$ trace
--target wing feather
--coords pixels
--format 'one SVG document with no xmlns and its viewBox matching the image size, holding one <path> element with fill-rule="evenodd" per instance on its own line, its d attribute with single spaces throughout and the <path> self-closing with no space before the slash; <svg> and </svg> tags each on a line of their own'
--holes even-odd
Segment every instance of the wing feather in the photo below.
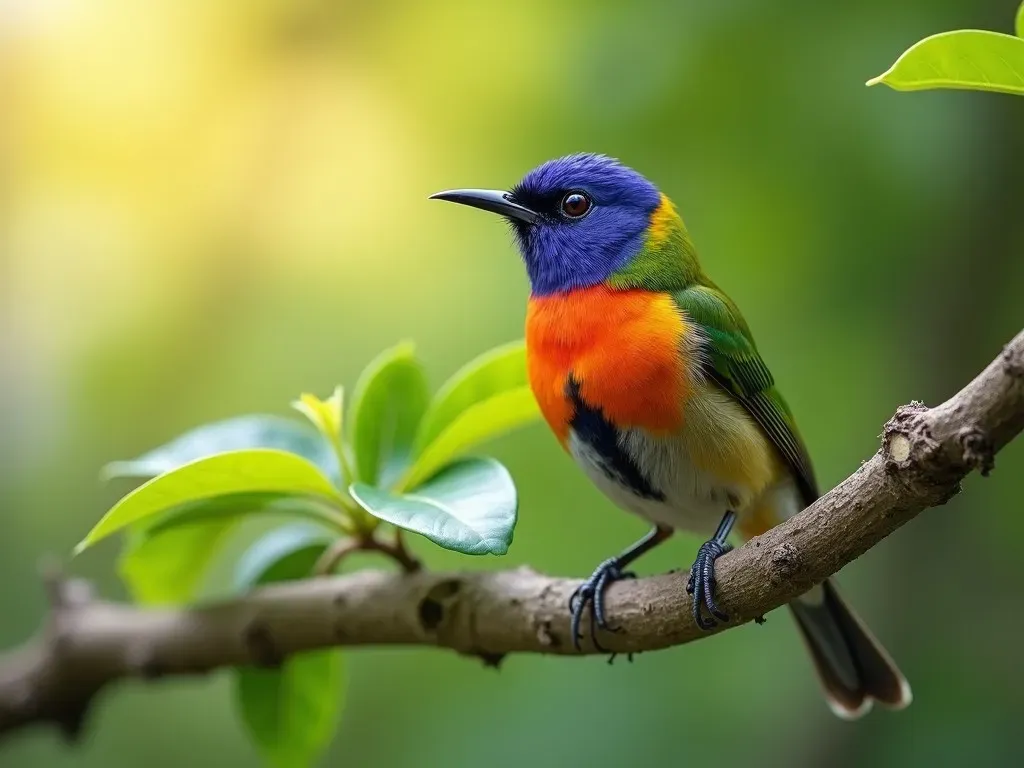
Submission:
<svg viewBox="0 0 1024 768">
<path fill-rule="evenodd" d="M 808 452 L 796 428 L 792 413 L 775 386 L 773 377 L 757 350 L 751 332 L 735 304 L 721 291 L 710 285 L 695 285 L 671 294 L 676 303 L 686 314 L 690 322 L 699 325 L 707 340 L 705 352 L 704 370 L 708 377 L 738 401 L 760 425 L 790 467 L 806 504 L 812 503 L 820 494 Z"/>
</svg>

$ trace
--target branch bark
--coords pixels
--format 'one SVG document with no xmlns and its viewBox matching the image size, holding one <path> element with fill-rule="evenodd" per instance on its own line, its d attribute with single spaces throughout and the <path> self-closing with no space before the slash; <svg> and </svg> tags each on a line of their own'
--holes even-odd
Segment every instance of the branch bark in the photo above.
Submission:
<svg viewBox="0 0 1024 768">
<path fill-rule="evenodd" d="M 548 577 L 525 568 L 499 572 L 419 572 L 403 574 L 372 570 L 266 586 L 235 600 L 177 610 L 147 610 L 94 599 L 86 583 L 51 575 L 48 581 L 52 611 L 47 625 L 26 647 L 0 658 L 0 736 L 32 723 L 56 723 L 69 738 L 77 735 L 94 696 L 117 680 L 200 674 L 240 664 L 277 665 L 289 654 L 330 646 L 427 645 L 476 656 L 495 667 L 506 653 L 577 654 L 569 639 L 568 599 L 580 580 Z M 796 516 L 721 558 L 716 565 L 721 603 L 733 619 L 708 633 L 694 625 L 683 572 L 615 583 L 608 592 L 609 614 L 622 631 L 603 635 L 602 644 L 615 653 L 647 651 L 679 645 L 753 620 L 780 606 L 836 572 L 925 509 L 945 503 L 960 490 L 961 480 L 974 469 L 986 476 L 993 468 L 995 454 L 1024 428 L 1024 330 L 976 378 L 946 402 L 931 409 L 915 401 L 899 408 L 885 426 L 879 451 L 848 478 Z"/>
</svg>

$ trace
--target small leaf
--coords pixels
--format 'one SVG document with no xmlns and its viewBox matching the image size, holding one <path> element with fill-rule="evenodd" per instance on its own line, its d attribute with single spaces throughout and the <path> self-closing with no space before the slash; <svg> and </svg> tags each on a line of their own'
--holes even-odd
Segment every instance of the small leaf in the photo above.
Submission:
<svg viewBox="0 0 1024 768">
<path fill-rule="evenodd" d="M 298 400 L 291 405 L 310 420 L 329 444 L 336 458 L 336 463 L 331 466 L 335 476 L 339 473 L 344 480 L 338 484 L 342 488 L 354 479 L 347 450 L 342 438 L 343 390 L 342 386 L 337 386 L 328 400 L 322 401 L 313 394 L 303 393 Z"/>
<path fill-rule="evenodd" d="M 131 531 L 118 562 L 118 571 L 134 602 L 145 605 L 181 605 L 189 602 L 197 596 L 207 574 L 207 570 L 216 553 L 236 528 L 237 520 L 219 519 L 179 527 L 157 536 L 148 536 L 144 530 Z"/>
<path fill-rule="evenodd" d="M 244 666 L 236 668 L 234 676 L 234 691 L 239 714 L 259 752 L 267 762 L 280 768 L 307 768 L 313 765 L 331 741 L 342 708 L 345 684 L 344 657 L 339 649 L 324 649 L 292 655 L 278 669 Z M 252 545 L 241 559 L 236 576 L 236 586 L 240 591 L 256 585 L 307 577 L 331 540 L 309 526 L 288 526 L 274 530 Z"/>
<path fill-rule="evenodd" d="M 119 500 L 74 549 L 75 554 L 127 526 L 182 504 L 234 493 L 259 492 L 274 492 L 313 497 L 330 503 L 340 501 L 339 492 L 316 466 L 300 456 L 284 451 L 268 449 L 252 449 L 227 452 L 196 460 L 149 480 Z"/>
<path fill-rule="evenodd" d="M 268 448 L 288 451 L 304 457 L 319 467 L 330 477 L 337 472 L 331 448 L 317 432 L 306 425 L 295 420 L 272 415 L 254 414 L 227 419 L 200 426 L 181 435 L 173 440 L 134 459 L 108 463 L 103 470 L 103 478 L 127 477 L 150 478 L 170 471 L 190 462 L 216 454 L 243 449 Z"/>
<path fill-rule="evenodd" d="M 956 30 L 940 33 L 923 39 L 906 50 L 886 72 L 868 81 L 867 86 L 883 83 L 894 89 L 905 91 L 939 88 L 972 89 L 1024 95 L 1024 39 L 1001 33 L 981 30 Z"/>
<path fill-rule="evenodd" d="M 444 548 L 471 555 L 505 554 L 511 544 L 517 517 L 518 500 L 515 485 L 506 468 L 494 459 L 470 458 L 449 465 L 412 493 L 396 494 L 362 483 L 353 484 L 349 492 L 362 507 L 380 519 L 423 536 Z"/>
<path fill-rule="evenodd" d="M 383 351 L 364 370 L 354 388 L 348 422 L 351 443 L 356 460 L 356 477 L 363 482 L 386 485 L 399 475 L 408 463 L 415 433 L 429 400 L 428 386 L 422 367 L 414 356 L 414 346 L 408 342 Z"/>
<path fill-rule="evenodd" d="M 324 510 L 305 498 L 278 493 L 236 493 L 181 505 L 156 516 L 153 522 L 144 520 L 132 525 L 118 562 L 119 575 L 126 584 L 134 601 L 148 605 L 180 605 L 190 602 L 197 596 L 212 562 L 223 545 L 236 530 L 244 516 L 269 513 L 300 515 L 316 520 L 327 520 Z"/>
<path fill-rule="evenodd" d="M 427 447 L 397 484 L 394 490 L 407 491 L 415 488 L 443 466 L 477 444 L 537 420 L 541 414 L 530 387 L 520 387 L 499 394 L 475 404 L 464 411 Z"/>
<path fill-rule="evenodd" d="M 289 657 L 279 669 L 240 667 L 235 675 L 235 696 L 240 715 L 254 743 L 266 761 L 277 768 L 309 768 L 331 742 L 342 709 L 345 683 L 344 657 L 339 650 L 328 649 L 306 652 Z"/>
<path fill-rule="evenodd" d="M 292 402 L 291 406 L 308 418 L 327 439 L 333 441 L 340 437 L 341 432 L 343 401 L 343 387 L 337 386 L 328 400 L 323 401 L 314 395 L 307 393 L 303 393 L 298 400 Z"/>
<path fill-rule="evenodd" d="M 1015 26 L 1015 30 L 1017 37 L 1024 38 L 1024 2 L 1022 2 L 1017 12 Z"/>
<path fill-rule="evenodd" d="M 418 455 L 468 408 L 491 397 L 527 385 L 526 353 L 524 340 L 519 340 L 492 349 L 471 360 L 454 373 L 436 393 L 427 412 L 420 423 L 415 442 L 414 455 Z"/>
</svg>

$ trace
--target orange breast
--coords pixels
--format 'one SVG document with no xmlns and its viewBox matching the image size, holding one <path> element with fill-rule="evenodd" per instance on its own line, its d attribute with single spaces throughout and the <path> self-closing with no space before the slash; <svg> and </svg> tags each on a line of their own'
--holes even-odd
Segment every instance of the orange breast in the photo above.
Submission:
<svg viewBox="0 0 1024 768">
<path fill-rule="evenodd" d="M 564 294 L 530 298 L 526 324 L 527 362 L 530 383 L 543 415 L 564 448 L 574 407 L 566 395 L 566 383 L 570 372 L 580 384 L 580 394 L 589 405 L 601 408 L 606 418 L 619 427 L 642 427 L 654 433 L 676 432 L 682 425 L 683 409 L 688 391 L 686 341 L 688 328 L 680 312 L 668 295 L 640 290 L 614 290 L 601 285 Z"/>
</svg>

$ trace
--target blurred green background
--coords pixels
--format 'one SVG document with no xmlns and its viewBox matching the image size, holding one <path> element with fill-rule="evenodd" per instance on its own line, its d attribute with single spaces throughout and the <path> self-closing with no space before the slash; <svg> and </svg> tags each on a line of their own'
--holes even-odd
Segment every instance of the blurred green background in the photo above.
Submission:
<svg viewBox="0 0 1024 768">
<path fill-rule="evenodd" d="M 507 187 L 547 158 L 582 149 L 614 155 L 652 178 L 679 205 L 710 274 L 737 300 L 796 414 L 826 488 L 875 452 L 882 424 L 902 402 L 944 400 L 989 362 L 1020 327 L 1024 260 L 1024 98 L 968 92 L 901 93 L 863 86 L 920 37 L 961 26 L 1011 31 L 1017 0 L 609 3 L 343 2 L 336 0 L 27 0 L 0 6 L 0 648 L 29 637 L 46 613 L 37 567 L 45 554 L 64 557 L 124 487 L 101 487 L 97 470 L 109 460 L 131 457 L 199 423 L 246 412 L 285 412 L 297 393 L 348 385 L 376 351 L 403 338 L 414 338 L 435 385 L 476 353 L 521 335 L 528 284 L 506 228 L 496 218 L 427 200 L 429 193 L 454 186 Z M 902 714 L 878 709 L 858 724 L 841 723 L 827 711 L 794 626 L 784 611 L 713 639 L 607 666 L 602 658 L 509 657 L 498 672 L 443 651 L 394 649 L 352 651 L 345 718 L 324 765 L 379 766 L 872 765 L 885 766 L 1018 765 L 1022 762 L 1021 564 L 1023 440 L 999 455 L 992 478 L 970 477 L 963 495 L 905 526 L 839 574 L 846 592 L 910 677 L 916 701 Z M 113 688 L 96 703 L 84 742 L 71 749 L 50 731 L 27 731 L 0 743 L 1 766 L 245 766 L 259 764 L 233 714 L 226 677 Z M 486 446 L 512 470 L 521 490 L 521 516 L 512 550 L 505 558 L 467 558 L 413 541 L 431 567 L 500 568 L 526 563 L 546 572 L 580 576 L 643 532 L 644 525 L 603 500 L 539 423 Z M 112 542 L 69 565 L 118 598 Z M 641 561 L 641 574 L 689 565 L 698 540 L 684 536 Z"/>
</svg>

